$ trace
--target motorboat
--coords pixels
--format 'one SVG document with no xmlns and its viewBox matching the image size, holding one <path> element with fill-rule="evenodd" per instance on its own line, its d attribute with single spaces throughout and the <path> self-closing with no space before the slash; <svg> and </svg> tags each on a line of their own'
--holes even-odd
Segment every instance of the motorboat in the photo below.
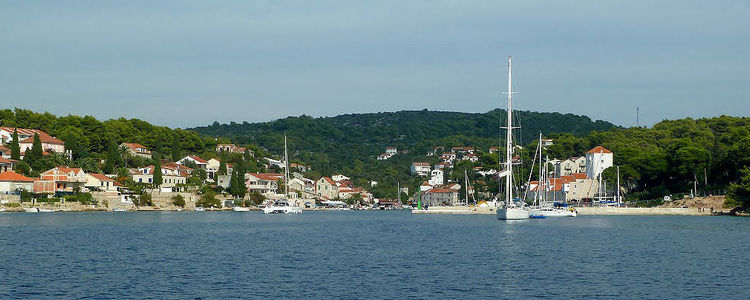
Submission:
<svg viewBox="0 0 750 300">
<path fill-rule="evenodd" d="M 195 206 L 194 211 L 204 212 L 205 210 L 205 208 L 201 207 L 196 207 Z"/>
<path fill-rule="evenodd" d="M 250 208 L 249 207 L 245 207 L 235 206 L 236 207 L 232 207 L 232 211 L 239 212 L 249 212 L 250 210 Z"/>
<path fill-rule="evenodd" d="M 272 202 L 272 203 L 268 204 L 262 209 L 265 214 L 302 214 L 302 208 L 298 206 L 294 206 L 290 204 L 288 200 L 282 199 L 278 200 Z"/>
<path fill-rule="evenodd" d="M 536 217 L 540 216 L 545 217 L 577 217 L 577 211 L 572 207 L 565 204 L 561 204 L 555 203 L 552 205 L 542 205 L 541 207 L 535 208 L 530 209 L 530 216 Z"/>
</svg>

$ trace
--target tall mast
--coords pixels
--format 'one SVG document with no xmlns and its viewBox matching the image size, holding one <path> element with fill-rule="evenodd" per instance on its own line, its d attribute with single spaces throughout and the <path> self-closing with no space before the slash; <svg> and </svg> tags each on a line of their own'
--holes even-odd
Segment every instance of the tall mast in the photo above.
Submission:
<svg viewBox="0 0 750 300">
<path fill-rule="evenodd" d="M 468 179 L 467 170 L 464 170 L 465 180 L 465 195 L 466 199 L 465 204 L 467 204 L 468 206 L 469 200 L 468 186 L 469 184 Z"/>
<path fill-rule="evenodd" d="M 287 138 L 285 133 L 284 138 L 284 149 L 285 169 L 284 177 L 285 185 L 285 195 L 288 200 L 289 197 L 289 182 L 288 184 L 289 178 L 289 165 L 288 161 L 287 142 Z"/>
<path fill-rule="evenodd" d="M 506 128 L 507 132 L 506 137 L 506 171 L 508 172 L 506 176 L 505 198 L 505 207 L 507 208 L 512 200 L 512 150 L 512 93 L 512 59 L 509 55 L 508 60 L 508 88 L 507 93 L 508 97 L 507 102 L 507 117 Z"/>
<path fill-rule="evenodd" d="M 542 134 L 540 130 L 539 135 L 539 140 L 538 144 L 539 152 L 539 170 L 538 183 L 536 197 L 536 205 L 539 205 L 540 195 L 539 193 L 542 186 L 543 175 L 542 171 L 543 169 L 542 164 L 543 166 L 542 159 Z"/>
</svg>

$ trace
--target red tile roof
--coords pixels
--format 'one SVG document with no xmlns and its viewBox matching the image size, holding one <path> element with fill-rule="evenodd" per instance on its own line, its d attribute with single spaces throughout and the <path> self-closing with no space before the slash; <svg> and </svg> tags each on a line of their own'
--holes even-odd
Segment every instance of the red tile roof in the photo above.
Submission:
<svg viewBox="0 0 750 300">
<path fill-rule="evenodd" d="M 0 163 L 12 163 L 12 161 L 8 159 L 1 157 L 0 158 Z"/>
<path fill-rule="evenodd" d="M 188 156 L 191 158 L 196 161 L 200 163 L 205 164 L 207 163 L 207 161 L 197 156 Z"/>
<path fill-rule="evenodd" d="M 456 190 L 452 189 L 444 189 L 434 188 L 426 192 L 429 193 L 453 193 L 457 192 Z"/>
<path fill-rule="evenodd" d="M 95 178 L 101 181 L 113 182 L 114 180 L 102 174 L 96 173 L 90 173 L 88 174 Z"/>
<path fill-rule="evenodd" d="M 0 151 L 10 151 L 10 149 L 2 145 L 0 145 Z"/>
<path fill-rule="evenodd" d="M 38 131 L 39 137 L 40 137 L 40 141 L 44 144 L 51 144 L 64 145 L 64 142 L 51 136 L 46 133 L 42 131 Z M 26 139 L 19 141 L 19 143 L 26 143 L 30 144 L 34 142 L 33 141 L 34 137 L 33 136 Z"/>
<path fill-rule="evenodd" d="M 141 144 L 137 143 L 122 143 L 131 150 L 137 153 L 151 154 L 149 153 L 151 153 L 146 147 Z M 144 149 L 144 151 L 140 151 L 136 150 L 139 148 Z"/>
<path fill-rule="evenodd" d="M 590 153 L 612 153 L 611 151 L 601 146 L 596 146 L 596 147 L 588 151 L 587 154 Z"/>
<path fill-rule="evenodd" d="M 0 181 L 7 182 L 32 182 L 35 180 L 33 179 L 14 172 L 12 171 L 6 171 L 8 172 L 1 173 L 0 176 Z"/>
<path fill-rule="evenodd" d="M 335 185 L 335 183 L 331 178 L 327 177 L 321 177 L 330 184 L 333 185 Z"/>
<path fill-rule="evenodd" d="M 576 179 L 586 179 L 587 177 L 586 173 L 572 173 L 574 174 L 570 175 Z"/>
</svg>

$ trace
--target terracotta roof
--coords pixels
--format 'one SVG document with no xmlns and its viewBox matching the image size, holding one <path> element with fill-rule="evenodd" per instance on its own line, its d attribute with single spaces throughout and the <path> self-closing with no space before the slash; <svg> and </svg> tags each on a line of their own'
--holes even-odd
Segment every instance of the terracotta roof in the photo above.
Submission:
<svg viewBox="0 0 750 300">
<path fill-rule="evenodd" d="M 10 151 L 10 149 L 2 145 L 0 145 L 0 151 Z"/>
<path fill-rule="evenodd" d="M 51 144 L 64 145 L 64 142 L 51 136 L 46 133 L 42 131 L 38 132 L 40 139 L 40 141 L 44 144 Z M 33 143 L 34 136 L 33 138 L 33 136 L 26 139 L 19 141 L 19 143 Z"/>
<path fill-rule="evenodd" d="M 14 172 L 12 171 L 6 171 L 8 172 L 1 173 L 0 176 L 0 181 L 6 182 L 10 181 L 17 182 L 32 182 L 35 180 L 33 179 Z"/>
<path fill-rule="evenodd" d="M 207 163 L 207 161 L 197 156 L 188 156 L 191 158 L 196 161 L 200 163 L 205 164 Z"/>
<path fill-rule="evenodd" d="M 8 159 L 1 157 L 0 158 L 0 163 L 12 163 L 12 161 Z"/>
<path fill-rule="evenodd" d="M 426 162 L 413 162 L 413 165 L 416 166 L 430 166 L 430 164 Z"/>
<path fill-rule="evenodd" d="M 333 185 L 335 185 L 335 183 L 331 178 L 327 177 L 321 177 L 330 184 Z"/>
<path fill-rule="evenodd" d="M 586 179 L 587 177 L 586 173 L 573 173 L 571 176 L 576 179 Z"/>
<path fill-rule="evenodd" d="M 590 153 L 612 153 L 611 151 L 601 146 L 596 146 L 596 147 L 588 151 L 587 154 Z"/>
<path fill-rule="evenodd" d="M 102 174 L 96 173 L 89 173 L 89 175 L 101 181 L 114 181 L 114 180 Z"/>
<path fill-rule="evenodd" d="M 146 147 L 141 144 L 137 143 L 123 143 L 124 145 L 133 151 L 139 153 L 149 154 L 151 153 Z M 139 148 L 144 149 L 144 151 L 140 151 L 136 150 Z"/>
<path fill-rule="evenodd" d="M 80 173 L 82 170 L 81 168 L 77 168 L 61 167 L 56 167 L 60 172 L 67 173 L 72 172 L 76 173 Z M 51 171 L 55 169 L 52 169 L 47 171 L 44 173 Z"/>
<path fill-rule="evenodd" d="M 275 181 L 279 179 L 279 178 L 271 173 L 247 173 L 250 175 L 259 179 L 264 180 L 271 181 Z"/>
</svg>

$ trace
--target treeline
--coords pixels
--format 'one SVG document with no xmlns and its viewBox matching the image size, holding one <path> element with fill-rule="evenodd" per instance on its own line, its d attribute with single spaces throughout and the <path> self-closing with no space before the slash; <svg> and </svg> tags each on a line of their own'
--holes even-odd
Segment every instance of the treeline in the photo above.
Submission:
<svg viewBox="0 0 750 300">
<path fill-rule="evenodd" d="M 467 113 L 428 111 L 407 111 L 361 114 L 349 114 L 332 117 L 314 118 L 308 116 L 290 117 L 266 123 L 240 123 L 220 124 L 216 122 L 209 126 L 190 129 L 206 137 L 226 137 L 237 143 L 258 145 L 274 153 L 282 153 L 284 133 L 289 137 L 290 160 L 305 163 L 314 169 L 306 175 L 313 178 L 341 173 L 352 177 L 359 186 L 370 187 L 369 180 L 377 181 L 378 185 L 372 189 L 377 197 L 396 197 L 397 181 L 404 187 L 409 187 L 412 193 L 422 181 L 409 175 L 410 163 L 416 160 L 438 162 L 436 157 L 425 157 L 426 153 L 438 146 L 471 146 L 483 150 L 499 144 L 501 135 L 500 124 L 505 123 L 506 111 L 498 109 L 485 113 Z M 584 136 L 592 131 L 616 128 L 613 124 L 603 121 L 592 121 L 589 117 L 567 114 L 520 111 L 515 114 L 522 127 L 519 142 L 526 143 L 535 139 L 540 131 L 544 133 L 565 132 L 577 136 Z M 406 151 L 386 161 L 376 161 L 376 156 L 384 151 L 386 146 L 393 146 Z"/>
</svg>

